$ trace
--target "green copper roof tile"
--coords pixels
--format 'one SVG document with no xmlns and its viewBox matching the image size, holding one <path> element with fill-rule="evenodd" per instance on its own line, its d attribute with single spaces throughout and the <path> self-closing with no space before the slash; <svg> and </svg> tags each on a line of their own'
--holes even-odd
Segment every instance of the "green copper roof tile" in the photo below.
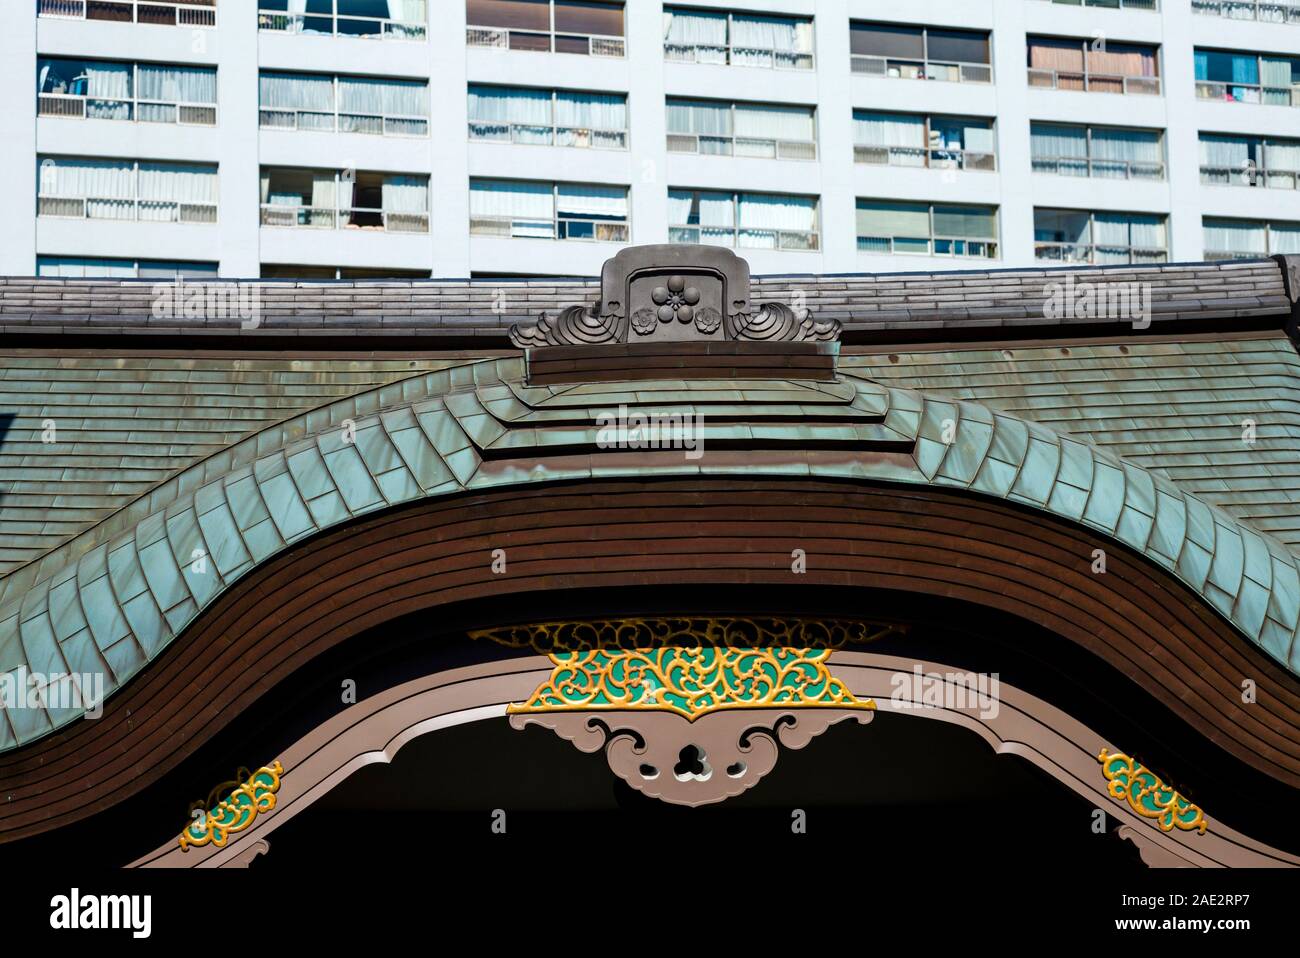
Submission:
<svg viewBox="0 0 1300 958">
<path fill-rule="evenodd" d="M 189 598 L 189 592 L 185 585 L 168 544 L 164 541 L 158 541 L 139 549 L 140 563 L 151 592 L 161 608 L 165 610 Z M 226 519 L 233 528 L 233 520 L 226 509 L 225 514 Z"/>
<path fill-rule="evenodd" d="M 180 512 L 168 519 L 168 537 L 175 561 L 190 594 L 199 606 L 205 606 L 224 586 L 193 512 L 188 510 Z"/>
<path fill-rule="evenodd" d="M 309 502 L 336 489 L 314 440 L 292 446 L 293 451 L 286 454 L 286 463 L 298 489 Z"/>
<path fill-rule="evenodd" d="M 336 491 L 331 491 L 309 500 L 308 507 L 317 526 L 323 528 L 345 520 L 350 516 L 347 507 L 341 496 Z"/>
<path fill-rule="evenodd" d="M 1114 532 L 1119 521 L 1124 504 L 1125 474 L 1123 470 L 1105 461 L 1099 456 L 1095 456 L 1094 475 L 1092 488 L 1084 514 L 1084 518 L 1087 523 L 1108 532 Z"/>
<path fill-rule="evenodd" d="M 381 504 L 384 500 L 358 452 L 351 445 L 342 445 L 323 456 L 326 466 L 336 486 L 349 509 L 355 513 Z M 338 439 L 331 439 L 331 444 L 336 443 Z"/>
<path fill-rule="evenodd" d="M 1187 519 L 1185 500 L 1179 495 L 1172 495 L 1161 491 L 1156 493 L 1156 509 L 1155 522 L 1149 538 L 1149 547 L 1164 557 L 1170 565 L 1176 563 L 1185 539 Z"/>
<path fill-rule="evenodd" d="M 1269 589 L 1246 577 L 1242 582 L 1241 588 L 1231 617 L 1239 627 L 1253 635 L 1259 635 L 1265 619 L 1269 598 Z"/>
<path fill-rule="evenodd" d="M 1058 443 L 1045 441 L 1035 436 L 1029 439 L 1023 464 L 1009 494 L 1012 498 L 1043 505 L 1049 500 L 1060 464 L 1060 451 Z"/>
<path fill-rule="evenodd" d="M 1209 581 L 1228 595 L 1235 596 L 1240 589 L 1244 566 L 1244 553 L 1241 534 L 1237 529 L 1216 521 L 1214 558 L 1211 567 Z"/>
</svg>

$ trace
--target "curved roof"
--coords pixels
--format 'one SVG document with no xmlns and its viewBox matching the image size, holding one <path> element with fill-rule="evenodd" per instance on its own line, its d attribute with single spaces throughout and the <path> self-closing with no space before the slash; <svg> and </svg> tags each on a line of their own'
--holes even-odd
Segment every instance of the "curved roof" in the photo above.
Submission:
<svg viewBox="0 0 1300 958">
<path fill-rule="evenodd" d="M 568 479 L 712 474 L 793 475 L 942 486 L 1014 502 L 1099 531 L 1137 551 L 1187 584 L 1250 641 L 1299 674 L 1300 568 L 1288 547 L 1172 481 L 1103 448 L 985 403 L 881 384 L 847 363 L 836 381 L 656 380 L 528 387 L 523 357 L 466 362 L 343 399 L 275 424 L 188 468 L 56 549 L 0 580 L 0 672 L 25 666 L 35 673 L 106 671 L 119 686 L 137 673 L 223 592 L 265 559 L 319 532 L 388 506 L 465 491 Z M 692 460 L 679 451 L 608 449 L 602 420 L 622 407 L 633 413 L 701 415 L 706 456 Z M 9 725 L 0 725 L 0 750 L 23 745 L 78 717 L 80 709 L 6 711 Z"/>
</svg>

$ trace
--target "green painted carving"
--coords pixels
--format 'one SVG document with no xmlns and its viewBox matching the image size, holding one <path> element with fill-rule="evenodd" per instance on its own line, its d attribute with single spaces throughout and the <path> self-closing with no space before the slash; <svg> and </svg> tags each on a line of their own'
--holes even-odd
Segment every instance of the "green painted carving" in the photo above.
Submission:
<svg viewBox="0 0 1300 958">
<path fill-rule="evenodd" d="M 1169 481 L 1106 450 L 988 405 L 845 377 L 836 383 L 684 381 L 527 387 L 521 358 L 478 362 L 416 376 L 388 387 L 369 410 L 352 397 L 285 421 L 173 476 L 153 492 L 0 582 L 0 670 L 106 672 L 109 690 L 129 680 L 211 602 L 260 562 L 306 537 L 386 506 L 463 491 L 575 478 L 660 475 L 798 475 L 945 486 L 1024 504 L 1121 540 L 1182 580 L 1269 654 L 1300 672 L 1295 642 L 1300 591 L 1296 559 L 1285 546 Z M 677 454 L 650 457 L 600 448 L 598 418 L 621 405 L 633 410 L 704 415 L 707 442 L 742 439 L 761 456 L 719 448 L 694 461 Z M 81 715 L 79 708 L 10 710 L 0 722 L 0 751 L 28 742 Z"/>
</svg>

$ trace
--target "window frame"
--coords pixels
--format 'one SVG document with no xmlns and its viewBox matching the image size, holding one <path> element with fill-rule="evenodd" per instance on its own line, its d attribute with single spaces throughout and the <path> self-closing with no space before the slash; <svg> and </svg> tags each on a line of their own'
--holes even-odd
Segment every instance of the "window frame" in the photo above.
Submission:
<svg viewBox="0 0 1300 958">
<path fill-rule="evenodd" d="M 964 172 L 998 172 L 997 135 L 998 126 L 996 117 L 990 117 L 956 114 L 881 110 L 868 108 L 852 108 L 852 122 L 857 123 L 857 113 L 867 113 L 906 117 L 922 117 L 925 145 L 921 147 L 896 146 L 861 143 L 853 136 L 854 163 L 873 166 L 889 166 L 911 169 L 934 169 L 943 170 L 958 169 Z M 932 147 L 932 121 L 944 119 L 984 121 L 988 123 L 988 129 L 993 138 L 994 148 L 992 152 L 972 151 L 964 147 L 959 150 Z M 894 151 L 904 151 L 922 154 L 924 162 L 920 165 L 894 162 Z M 945 165 L 943 161 L 935 162 L 935 154 L 960 154 L 957 166 Z M 887 151 L 887 159 L 883 163 L 861 158 L 868 151 L 882 151 Z M 990 166 L 967 166 L 967 156 L 988 157 L 992 162 Z"/>
<path fill-rule="evenodd" d="M 1293 76 L 1300 65 L 1300 55 L 1280 54 L 1263 54 L 1255 51 L 1193 46 L 1194 81 L 1197 100 L 1267 106 L 1300 107 L 1300 85 L 1294 82 L 1288 87 L 1267 86 L 1263 82 L 1263 64 L 1265 59 L 1281 59 L 1291 62 Z M 1219 53 L 1237 57 L 1254 58 L 1258 83 L 1243 83 L 1195 78 L 1195 58 L 1197 53 Z M 1290 103 L 1269 103 L 1264 100 L 1265 91 L 1275 92 L 1285 91 Z M 1254 90 L 1260 95 L 1258 100 L 1240 99 L 1228 93 L 1232 90 Z M 1223 92 L 1222 96 L 1214 95 L 1220 88 Z"/>
<path fill-rule="evenodd" d="M 821 252 L 821 223 L 822 217 L 821 198 L 812 194 L 784 193 L 761 190 L 733 190 L 706 188 L 668 187 L 668 194 L 688 192 L 692 194 L 692 210 L 698 210 L 701 193 L 729 194 L 732 209 L 731 226 L 725 227 L 698 223 L 668 224 L 668 243 L 673 244 L 699 244 L 704 229 L 730 232 L 732 239 L 731 244 L 711 244 L 736 249 L 757 249 L 778 252 Z M 814 220 L 816 228 L 812 231 L 775 229 L 771 230 L 741 226 L 741 198 L 746 195 L 781 196 L 793 198 L 814 200 Z M 761 247 L 740 245 L 741 232 L 770 232 L 776 234 L 776 245 L 772 247 Z M 785 245 L 782 240 L 786 234 L 805 237 L 809 240 L 808 245 Z M 692 240 L 674 238 L 674 231 L 696 230 L 696 238 Z"/>
<path fill-rule="evenodd" d="M 992 31 L 938 25 L 850 19 L 850 70 L 853 75 L 877 79 L 900 79 L 989 84 L 995 83 L 992 42 Z M 852 36 L 854 27 L 886 27 L 919 31 L 922 42 L 922 60 L 907 57 L 896 57 L 852 53 Z M 930 57 L 930 30 L 961 33 L 983 36 L 988 50 L 988 60 L 983 63 L 972 61 L 936 60 Z M 918 66 L 920 70 L 913 76 L 892 75 L 888 72 L 892 64 Z M 931 67 L 956 67 L 956 76 L 932 75 Z M 870 65 L 876 61 L 883 61 L 882 73 Z"/>
<path fill-rule="evenodd" d="M 856 197 L 855 202 L 855 238 L 858 254 L 882 256 L 923 256 L 948 259 L 981 259 L 998 260 L 1000 256 L 1000 205 L 992 204 L 898 199 L 894 198 Z M 915 250 L 899 250 L 896 244 L 899 236 L 864 236 L 858 231 L 856 219 L 858 204 L 863 202 L 886 203 L 901 205 L 925 205 L 927 209 L 928 234 L 926 238 L 927 247 L 925 251 Z M 935 224 L 935 207 L 967 207 L 992 211 L 993 237 L 980 239 L 936 235 Z M 957 251 L 956 244 L 973 244 L 981 244 L 988 250 L 982 254 Z M 870 240 L 886 240 L 889 245 L 887 250 L 863 248 L 863 239 Z M 955 244 L 949 252 L 938 252 L 938 246 L 940 242 Z"/>
<path fill-rule="evenodd" d="M 514 222 L 526 219 L 506 216 L 476 216 L 470 211 L 469 236 L 485 236 L 493 238 L 624 244 L 630 242 L 632 217 L 631 187 L 627 185 L 586 181 L 536 180 L 514 177 L 476 176 L 470 178 L 471 190 L 474 182 L 511 182 L 549 185 L 551 192 L 551 234 L 547 236 L 513 235 Z M 581 217 L 560 217 L 560 187 L 585 187 L 620 187 L 624 190 L 627 212 L 622 220 Z M 507 234 L 481 229 L 476 230 L 474 224 L 475 219 L 485 222 L 495 222 L 506 221 L 512 231 Z M 591 223 L 592 233 L 590 237 L 568 235 L 568 226 L 561 230 L 561 223 Z M 599 226 L 623 226 L 623 239 L 601 238 Z M 541 219 L 528 218 L 528 222 L 541 223 Z"/>
<path fill-rule="evenodd" d="M 218 68 L 207 64 L 143 61 L 55 55 L 37 56 L 36 118 L 93 120 L 185 126 L 214 127 L 218 125 L 218 106 L 220 99 Z M 87 94 L 51 93 L 41 91 L 41 63 L 52 61 L 78 61 L 85 64 L 107 64 L 130 66 L 131 96 L 127 98 L 111 97 L 93 97 Z M 167 67 L 212 70 L 215 96 L 211 103 L 148 99 L 139 96 L 141 66 Z M 129 105 L 129 116 L 121 120 L 109 117 L 88 117 L 86 105 L 91 101 L 103 103 L 124 103 Z M 175 108 L 175 118 L 169 121 L 140 119 L 140 104 L 151 106 L 170 106 Z M 210 122 L 184 121 L 185 110 L 191 111 L 191 117 L 201 112 L 212 117 Z M 63 108 L 54 108 L 55 103 L 80 103 L 80 112 L 68 112 Z M 47 112 L 42 109 L 47 103 L 52 109 Z"/>
<path fill-rule="evenodd" d="M 376 17 L 353 14 L 339 14 L 338 9 L 338 0 L 331 0 L 331 13 L 297 13 L 286 10 L 263 9 L 259 4 L 257 9 L 258 31 L 262 31 L 295 35 L 322 35 L 334 38 L 361 39 L 371 39 L 377 36 L 384 40 L 397 40 L 405 42 L 428 42 L 430 4 L 439 0 L 426 0 L 423 21 L 400 21 L 387 17 Z M 340 32 L 339 21 L 376 23 L 381 26 L 376 34 L 367 34 Z M 303 28 L 308 20 L 329 20 L 331 29 L 327 35 L 316 32 L 309 33 Z M 406 35 L 407 31 L 419 35 Z"/>
<path fill-rule="evenodd" d="M 630 93 L 620 91 L 582 90 L 558 87 L 533 87 L 483 82 L 470 82 L 466 84 L 467 100 L 472 89 L 485 87 L 498 90 L 546 92 L 550 94 L 550 137 L 547 143 L 520 142 L 514 139 L 514 128 L 521 127 L 537 130 L 545 128 L 540 124 L 522 124 L 510 122 L 478 121 L 467 117 L 467 137 L 470 143 L 492 143 L 519 146 L 546 146 L 562 148 L 589 149 L 617 152 L 626 152 L 630 150 Z M 557 107 L 561 94 L 623 96 L 626 126 L 621 129 L 591 128 L 560 126 L 557 122 L 558 112 Z M 477 126 L 508 126 L 510 138 L 505 140 L 473 135 L 473 128 Z M 576 133 L 587 132 L 589 143 L 558 143 L 561 130 Z M 622 146 L 608 147 L 597 145 L 596 134 L 613 134 L 622 134 Z"/>
<path fill-rule="evenodd" d="M 178 167 L 210 167 L 219 191 L 219 164 L 187 161 L 130 159 L 123 157 L 108 157 L 41 153 L 36 156 L 37 168 L 36 196 L 37 218 L 115 222 L 149 223 L 155 225 L 215 225 L 219 222 L 220 194 L 213 203 L 187 203 L 180 201 L 163 201 L 142 197 L 140 187 L 140 170 L 142 163 L 166 165 Z M 118 197 L 66 196 L 44 193 L 41 184 L 41 167 L 45 161 L 70 160 L 93 160 L 131 164 L 132 197 Z M 132 215 L 128 217 L 94 217 L 89 214 L 89 203 L 95 200 L 109 200 L 131 204 Z M 175 207 L 175 220 L 141 219 L 140 214 L 143 203 L 163 204 L 169 203 Z M 57 203 L 81 202 L 82 207 L 81 215 L 42 211 L 43 201 L 49 201 L 51 206 Z M 185 207 L 211 211 L 211 218 L 182 219 L 181 214 Z"/>
<path fill-rule="evenodd" d="M 814 161 L 818 160 L 820 127 L 817 106 L 799 103 L 781 103 L 707 98 L 686 96 L 668 95 L 665 99 L 665 119 L 667 114 L 667 108 L 674 100 L 689 103 L 707 103 L 728 107 L 731 117 L 731 135 L 725 137 L 708 135 L 704 138 L 728 143 L 729 150 L 724 153 L 703 152 L 699 149 L 701 134 L 675 133 L 666 129 L 666 147 L 668 152 L 675 154 L 709 156 L 725 156 L 734 159 L 772 159 L 798 161 Z M 813 128 L 811 140 L 783 140 L 755 137 L 742 137 L 735 134 L 737 109 L 746 106 L 763 108 L 768 107 L 808 109 Z M 734 151 L 738 141 L 772 144 L 772 155 L 742 154 Z M 811 147 L 811 156 L 781 156 L 782 144 Z M 673 137 L 696 140 L 695 149 L 673 149 Z"/>
<path fill-rule="evenodd" d="M 1057 175 L 1075 178 L 1100 179 L 1121 179 L 1127 182 L 1167 182 L 1168 167 L 1166 130 L 1156 128 L 1119 126 L 1112 124 L 1030 119 L 1030 156 L 1032 172 L 1037 175 Z M 1161 157 L 1158 177 L 1137 177 L 1133 175 L 1134 161 L 1124 161 L 1099 159 L 1094 156 L 1093 145 L 1094 130 L 1128 130 L 1156 133 Z M 1039 126 L 1070 128 L 1081 128 L 1085 131 L 1086 154 L 1082 157 L 1039 157 L 1033 151 L 1033 130 Z M 1081 176 L 1050 170 L 1039 170 L 1036 165 L 1039 161 L 1055 161 L 1059 166 L 1062 161 L 1082 162 L 1088 172 Z M 1124 177 L 1097 176 L 1092 172 L 1095 164 L 1116 164 L 1124 162 L 1127 171 Z"/>
<path fill-rule="evenodd" d="M 1051 207 L 1033 207 L 1035 217 L 1034 232 L 1037 233 L 1036 217 L 1039 212 L 1088 214 L 1088 243 L 1077 243 L 1034 240 L 1034 262 L 1058 263 L 1062 265 L 1096 265 L 1096 249 L 1120 249 L 1116 244 L 1096 242 L 1096 218 L 1099 213 L 1129 216 L 1154 216 L 1162 221 L 1165 234 L 1166 248 L 1160 249 L 1130 245 L 1123 247 L 1128 253 L 1128 265 L 1146 266 L 1169 262 L 1169 214 L 1128 210 L 1087 210 Z M 1066 248 L 1087 248 L 1089 257 L 1085 260 L 1067 259 L 1063 257 L 1040 257 L 1039 248 L 1057 248 L 1064 254 Z M 1163 259 L 1135 261 L 1132 254 L 1136 251 L 1159 252 Z M 1122 264 L 1101 264 L 1106 265 L 1126 265 Z"/>
<path fill-rule="evenodd" d="M 350 179 L 343 175 L 350 170 L 327 167 L 294 166 L 259 164 L 259 228 L 273 228 L 351 230 L 364 230 L 368 225 L 363 223 L 343 222 L 344 214 L 379 214 L 383 232 L 400 235 L 429 234 L 432 224 L 432 175 L 425 172 L 408 172 L 388 170 L 352 170 L 354 176 Z M 348 183 L 354 188 L 356 181 L 363 175 L 424 177 L 426 187 L 426 206 L 423 211 L 387 210 L 383 208 L 354 207 L 349 196 L 348 206 L 343 206 L 341 184 Z M 260 195 L 260 185 L 264 173 L 277 170 L 298 173 L 330 172 L 333 176 L 334 203 L 332 208 L 307 204 L 292 205 L 263 202 Z M 416 229 L 390 227 L 390 217 L 407 217 L 417 224 Z M 287 214 L 293 210 L 293 222 L 287 222 L 272 214 Z M 328 222 L 322 214 L 318 224 L 316 214 L 329 212 Z"/>
<path fill-rule="evenodd" d="M 468 0 L 466 0 L 466 45 L 470 47 L 483 47 L 509 50 L 513 52 L 530 52 L 579 55 L 610 58 L 626 58 L 627 28 L 627 0 L 588 0 L 606 6 L 619 8 L 622 15 L 622 33 L 618 35 L 592 34 L 580 34 L 556 29 L 555 0 L 546 0 L 548 12 L 548 27 L 546 31 L 520 28 L 486 26 L 473 23 L 469 17 Z M 557 38 L 574 38 L 587 40 L 586 53 L 557 49 Z M 512 46 L 512 40 L 515 35 L 522 37 L 546 38 L 546 49 Z"/>
<path fill-rule="evenodd" d="M 432 107 L 432 89 L 428 79 L 348 74 L 317 73 L 302 71 L 258 68 L 259 89 L 258 98 L 259 130 L 308 133 L 345 133 L 366 136 L 376 135 L 416 140 L 429 138 Z M 342 113 L 341 108 L 340 83 L 341 79 L 356 79 L 403 82 L 417 82 L 424 79 L 425 101 L 427 110 L 426 115 Z M 328 129 L 300 126 L 299 114 L 319 114 L 323 111 L 294 108 L 264 106 L 261 101 L 261 82 L 263 75 L 268 73 L 304 77 L 329 78 L 331 82 L 333 126 Z M 342 130 L 340 119 L 344 117 L 376 118 L 380 119 L 380 132 L 364 130 Z M 410 123 L 414 121 L 424 122 L 424 133 L 387 132 L 389 121 Z M 264 118 L 267 113 L 294 113 L 293 127 L 268 125 Z"/>
<path fill-rule="evenodd" d="M 107 2 L 118 8 L 130 8 L 130 21 L 116 20 L 109 17 L 91 17 L 88 0 L 37 0 L 37 18 L 79 20 L 98 22 L 128 22 L 133 24 L 178 26 L 192 28 L 215 28 L 217 24 L 217 0 L 99 0 L 102 6 Z M 172 8 L 172 23 L 140 19 L 140 9 L 158 9 Z"/>
<path fill-rule="evenodd" d="M 1286 220 L 1273 218 L 1259 219 L 1248 217 L 1214 216 L 1202 215 L 1202 232 L 1203 256 L 1207 262 L 1260 259 L 1282 254 L 1275 253 L 1272 238 L 1272 232 L 1275 226 L 1283 224 L 1300 228 L 1300 220 Z M 1205 238 L 1206 222 L 1211 220 L 1224 221 L 1262 226 L 1264 231 L 1265 251 L 1260 252 L 1217 250 L 1211 250 L 1205 247 Z"/>
<path fill-rule="evenodd" d="M 816 17 L 760 11 L 738 11 L 730 8 L 684 7 L 665 5 L 665 12 L 703 13 L 726 16 L 726 62 L 721 64 L 706 62 L 702 65 L 749 67 L 759 69 L 787 70 L 801 73 L 816 70 Z M 807 23 L 812 33 L 812 48 L 809 52 L 796 54 L 798 61 L 795 66 L 784 66 L 777 64 L 777 50 L 771 49 L 771 63 L 767 65 L 748 63 L 736 63 L 734 54 L 737 47 L 734 41 L 734 17 L 736 13 L 786 20 L 796 24 Z M 676 63 L 701 65 L 697 54 L 689 58 L 669 58 L 669 46 L 697 51 L 701 46 L 688 47 L 684 44 L 670 44 L 666 37 L 663 42 L 664 58 L 665 63 Z M 757 47 L 740 47 L 741 50 L 758 51 Z M 807 66 L 797 65 L 806 59 Z"/>
<path fill-rule="evenodd" d="M 1089 52 L 1105 52 L 1105 47 L 1093 48 L 1098 41 L 1072 37 L 1029 33 L 1026 37 L 1026 63 L 1029 87 L 1033 89 L 1050 89 L 1062 92 L 1107 93 L 1114 95 L 1143 95 L 1164 96 L 1163 44 L 1121 40 L 1115 41 L 1117 45 L 1151 49 L 1156 72 L 1151 77 L 1095 72 L 1091 67 Z M 1034 41 L 1064 41 L 1077 42 L 1082 56 L 1082 71 L 1050 69 L 1030 66 Z M 1078 90 L 1060 87 L 1061 76 L 1079 76 L 1083 86 Z M 1092 82 L 1102 80 L 1113 81 L 1119 79 L 1122 89 L 1092 89 Z M 1051 82 L 1046 84 L 1034 82 L 1036 77 L 1050 78 Z M 1142 89 L 1145 85 L 1154 89 Z"/>
</svg>

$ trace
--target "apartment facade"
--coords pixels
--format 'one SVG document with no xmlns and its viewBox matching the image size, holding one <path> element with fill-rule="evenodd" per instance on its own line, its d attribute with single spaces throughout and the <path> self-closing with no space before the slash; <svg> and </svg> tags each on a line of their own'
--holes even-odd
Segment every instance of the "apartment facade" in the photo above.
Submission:
<svg viewBox="0 0 1300 958">
<path fill-rule="evenodd" d="M 0 157 L 14 213 L 0 241 L 0 273 L 16 275 L 300 277 L 591 275 L 623 245 L 677 242 L 735 246 L 759 273 L 829 273 L 1188 261 L 1300 252 L 1300 3 L 1166 0 L 747 0 L 742 4 L 520 0 L 15 0 L 0 11 L 0 68 L 9 91 L 0 107 L 8 147 Z"/>
</svg>

